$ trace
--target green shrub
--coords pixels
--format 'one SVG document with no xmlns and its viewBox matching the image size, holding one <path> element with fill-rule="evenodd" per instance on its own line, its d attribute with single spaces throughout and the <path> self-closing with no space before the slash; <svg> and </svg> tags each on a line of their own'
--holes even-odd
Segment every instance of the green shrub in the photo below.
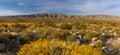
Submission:
<svg viewBox="0 0 120 55">
<path fill-rule="evenodd" d="M 43 27 L 43 24 L 42 23 L 38 23 L 34 25 L 36 25 L 36 27 Z"/>
<path fill-rule="evenodd" d="M 28 33 L 25 32 L 21 34 L 20 37 L 21 38 L 20 42 L 23 44 L 24 44 L 32 40 L 33 40 L 31 35 Z"/>
<path fill-rule="evenodd" d="M 74 25 L 72 26 L 75 26 L 76 29 L 81 29 L 80 22 L 76 22 L 72 24 Z"/>
<path fill-rule="evenodd" d="M 90 41 L 92 38 L 92 37 L 91 33 L 86 33 L 84 37 L 85 39 Z"/>
<path fill-rule="evenodd" d="M 50 21 L 46 21 L 44 25 L 45 26 L 51 27 L 55 27 L 56 25 L 54 22 Z"/>
<path fill-rule="evenodd" d="M 41 35 L 37 38 L 42 40 L 47 39 L 47 37 L 42 35 Z"/>
<path fill-rule="evenodd" d="M 55 38 L 61 40 L 67 40 L 67 36 L 68 37 L 70 33 L 67 31 L 55 31 L 53 32 L 52 32 L 50 36 L 51 38 Z"/>
<path fill-rule="evenodd" d="M 87 25 L 85 24 L 80 24 L 80 28 L 82 29 L 86 29 L 87 27 Z"/>
<path fill-rule="evenodd" d="M 11 25 L 11 26 L 15 28 L 21 28 L 22 29 L 27 28 L 27 26 L 23 24 L 16 23 Z"/>
<path fill-rule="evenodd" d="M 7 28 L 8 26 L 9 25 L 3 23 L 2 22 L 1 27 L 3 27 Z"/>
<path fill-rule="evenodd" d="M 65 23 L 64 23 L 59 27 L 64 30 L 68 30 L 72 29 L 72 25 Z"/>
<path fill-rule="evenodd" d="M 77 35 L 71 35 L 67 37 L 67 41 L 69 41 L 73 42 L 75 40 L 76 36 Z"/>
<path fill-rule="evenodd" d="M 103 43 L 101 42 L 96 42 L 95 45 L 95 47 L 99 48 L 103 46 Z"/>
</svg>

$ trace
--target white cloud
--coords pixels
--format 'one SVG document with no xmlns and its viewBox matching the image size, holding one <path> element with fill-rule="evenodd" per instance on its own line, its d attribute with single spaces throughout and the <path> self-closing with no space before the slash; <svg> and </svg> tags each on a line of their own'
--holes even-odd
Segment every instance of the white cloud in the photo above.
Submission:
<svg viewBox="0 0 120 55">
<path fill-rule="evenodd" d="M 11 15 L 16 15 L 25 14 L 17 11 L 4 9 L 0 9 L 0 16 L 4 16 Z"/>
<path fill-rule="evenodd" d="M 20 6 L 21 6 L 25 5 L 25 3 L 21 3 L 23 2 L 17 4 Z"/>
</svg>

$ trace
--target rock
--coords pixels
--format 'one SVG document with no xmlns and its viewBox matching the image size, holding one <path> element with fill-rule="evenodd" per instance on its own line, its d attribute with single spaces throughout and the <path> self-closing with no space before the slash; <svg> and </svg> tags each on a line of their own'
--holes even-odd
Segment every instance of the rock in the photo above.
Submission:
<svg viewBox="0 0 120 55">
<path fill-rule="evenodd" d="M 97 31 L 92 31 L 94 33 Z"/>
<path fill-rule="evenodd" d="M 31 31 L 34 33 L 36 33 L 36 30 Z"/>
<path fill-rule="evenodd" d="M 16 40 L 15 43 L 17 45 L 21 45 L 21 42 L 18 40 Z"/>
<path fill-rule="evenodd" d="M 97 41 L 98 38 L 97 37 L 93 37 L 92 40 L 93 41 Z"/>
<path fill-rule="evenodd" d="M 111 39 L 108 39 L 106 43 L 108 44 L 112 44 L 112 43 L 114 39 L 113 38 L 109 38 Z"/>
<path fill-rule="evenodd" d="M 110 38 L 109 35 L 104 35 L 103 41 L 104 39 L 104 41 Z"/>
<path fill-rule="evenodd" d="M 20 37 L 16 37 L 16 40 L 20 40 Z"/>
<path fill-rule="evenodd" d="M 117 36 L 117 33 L 115 32 L 112 34 L 115 36 Z"/>
<path fill-rule="evenodd" d="M 108 30 L 110 32 L 114 32 L 112 30 Z"/>
<path fill-rule="evenodd" d="M 11 32 L 12 35 L 15 36 L 19 34 L 20 33 L 15 32 Z"/>
<path fill-rule="evenodd" d="M 80 44 L 80 41 L 79 40 L 75 40 L 74 43 L 79 44 Z"/>
<path fill-rule="evenodd" d="M 78 35 L 78 36 L 81 40 L 83 38 L 82 35 Z"/>
<path fill-rule="evenodd" d="M 102 33 L 102 35 L 105 35 L 105 33 Z"/>
<path fill-rule="evenodd" d="M 69 33 L 72 34 L 74 32 L 70 31 Z"/>
<path fill-rule="evenodd" d="M 10 41 L 11 40 L 7 37 L 3 37 L 2 42 L 5 43 L 9 43 Z"/>
<path fill-rule="evenodd" d="M 0 51 L 4 51 L 5 49 L 5 44 L 0 44 Z"/>
<path fill-rule="evenodd" d="M 103 46 L 102 49 L 105 53 L 115 50 L 110 46 Z"/>
<path fill-rule="evenodd" d="M 95 46 L 95 43 L 90 43 L 90 46 Z"/>
<path fill-rule="evenodd" d="M 120 38 L 119 39 L 118 37 L 117 42 L 120 43 Z"/>
<path fill-rule="evenodd" d="M 76 33 L 71 33 L 74 35 L 76 35 Z"/>
<path fill-rule="evenodd" d="M 53 39 L 52 38 L 51 43 L 54 43 L 55 41 L 55 39 Z"/>
<path fill-rule="evenodd" d="M 10 32 L 10 30 L 7 30 L 7 32 Z"/>
<path fill-rule="evenodd" d="M 39 38 L 37 37 L 39 36 L 35 35 L 33 37 L 35 40 Z M 48 35 L 47 37 L 49 37 Z"/>
<path fill-rule="evenodd" d="M 97 42 L 103 43 L 103 41 L 99 39 L 98 38 Z"/>
<path fill-rule="evenodd" d="M 76 35 L 79 35 L 79 32 L 76 32 Z"/>
</svg>

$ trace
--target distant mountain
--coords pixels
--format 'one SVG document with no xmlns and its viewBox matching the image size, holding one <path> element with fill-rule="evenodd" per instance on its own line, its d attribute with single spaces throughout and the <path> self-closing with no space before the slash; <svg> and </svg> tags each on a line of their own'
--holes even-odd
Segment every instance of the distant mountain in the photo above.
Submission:
<svg viewBox="0 0 120 55">
<path fill-rule="evenodd" d="M 0 18 L 54 18 L 67 19 L 91 19 L 104 20 L 117 20 L 115 21 L 120 20 L 120 17 L 116 16 L 106 15 L 85 15 L 87 16 L 79 15 L 73 15 L 59 14 L 31 14 L 29 15 L 23 15 L 9 16 L 1 16 Z"/>
</svg>

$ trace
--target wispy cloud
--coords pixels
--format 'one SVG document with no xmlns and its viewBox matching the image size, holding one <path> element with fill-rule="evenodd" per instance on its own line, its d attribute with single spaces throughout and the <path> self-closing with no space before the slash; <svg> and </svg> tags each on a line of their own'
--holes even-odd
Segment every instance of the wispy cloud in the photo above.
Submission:
<svg viewBox="0 0 120 55">
<path fill-rule="evenodd" d="M 17 11 L 13 10 L 9 10 L 5 9 L 1 8 L 3 9 L 0 9 L 0 16 L 13 15 L 17 15 L 24 14 L 24 13 Z"/>
<path fill-rule="evenodd" d="M 57 13 L 72 14 L 79 14 L 83 15 L 90 14 L 102 14 L 115 15 L 119 15 L 120 13 L 119 8 L 120 10 L 120 0 L 33 0 L 35 1 L 31 0 L 8 0 L 4 1 L 6 0 L 1 0 L 0 2 L 0 6 L 5 7 L 9 7 L 5 9 L 0 9 L 0 13 L 1 12 L 5 15 L 9 15 L 10 13 L 15 12 L 14 14 L 20 14 L 27 13 L 25 14 L 30 13 Z M 7 14 L 4 14 L 5 11 Z M 10 8 L 12 9 L 9 9 Z"/>
</svg>

